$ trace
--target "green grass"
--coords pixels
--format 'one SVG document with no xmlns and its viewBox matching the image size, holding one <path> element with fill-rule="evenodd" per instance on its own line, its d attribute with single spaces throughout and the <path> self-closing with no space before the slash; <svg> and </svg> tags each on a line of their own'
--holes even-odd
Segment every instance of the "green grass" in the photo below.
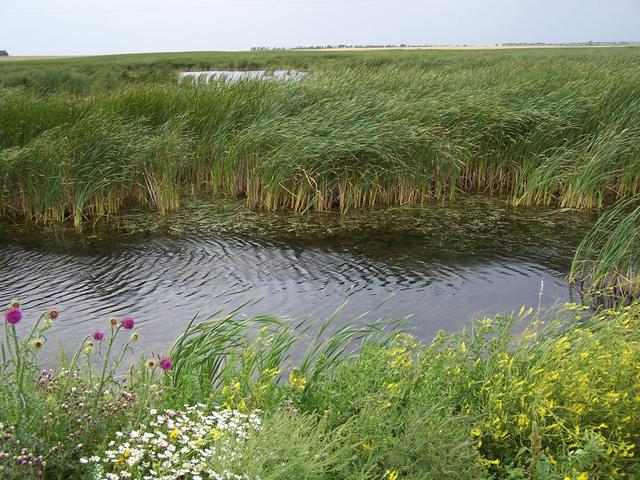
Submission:
<svg viewBox="0 0 640 480">
<path fill-rule="evenodd" d="M 197 193 L 242 197 L 250 208 L 343 211 L 374 206 L 420 204 L 465 192 L 494 192 L 508 195 L 514 204 L 540 204 L 582 209 L 603 208 L 640 193 L 640 47 L 623 48 L 541 49 L 486 51 L 276 52 L 150 54 L 3 62 L 0 66 L 0 219 L 26 218 L 38 222 L 73 221 L 77 228 L 98 217 L 115 215 L 125 205 L 138 204 L 163 212 L 178 208 L 181 196 Z M 311 73 L 300 82 L 242 81 L 232 85 L 177 86 L 176 70 L 204 68 L 299 68 Z"/>
<path fill-rule="evenodd" d="M 640 196 L 637 195 L 619 202 L 613 209 L 602 216 L 581 243 L 576 252 L 569 277 L 572 282 L 579 283 L 586 294 L 593 297 L 596 302 L 606 300 L 628 300 L 637 297 L 640 292 L 640 223 Z"/>
<path fill-rule="evenodd" d="M 640 393 L 638 375 L 640 360 L 640 308 L 638 304 L 593 314 L 576 304 L 570 304 L 541 318 L 524 308 L 510 316 L 473 321 L 468 329 L 454 334 L 441 333 L 428 346 L 397 330 L 397 322 L 368 325 L 355 318 L 346 328 L 330 334 L 332 320 L 307 340 L 300 356 L 292 335 L 294 324 L 271 315 L 236 321 L 232 314 L 192 323 L 171 349 L 172 368 L 163 374 L 143 356 L 133 368 L 118 368 L 121 348 L 140 353 L 133 341 L 117 342 L 124 330 L 113 326 L 113 359 L 106 358 L 105 383 L 99 380 L 107 341 L 88 339 L 78 346 L 77 354 L 52 371 L 42 373 L 32 338 L 46 342 L 47 314 L 30 335 L 22 321 L 14 326 L 5 323 L 0 380 L 0 468 L 3 478 L 103 478 L 104 473 L 129 471 L 141 476 L 151 468 L 170 474 L 194 458 L 199 468 L 263 479 L 544 479 L 602 479 L 635 478 L 640 472 L 637 450 L 640 443 Z M 262 421 L 259 427 L 235 423 L 226 426 L 199 421 L 212 412 L 254 414 Z M 169 444 L 177 448 L 161 466 L 158 454 L 167 454 Z M 151 460 L 145 467 L 138 458 L 139 452 Z M 139 440 L 144 433 L 152 434 L 150 443 Z M 111 460 L 104 452 L 116 450 Z"/>
</svg>

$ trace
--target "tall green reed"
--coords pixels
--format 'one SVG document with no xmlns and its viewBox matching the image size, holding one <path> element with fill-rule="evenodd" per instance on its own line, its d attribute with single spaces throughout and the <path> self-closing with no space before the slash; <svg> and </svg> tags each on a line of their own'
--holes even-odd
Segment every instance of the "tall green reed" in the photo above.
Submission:
<svg viewBox="0 0 640 480">
<path fill-rule="evenodd" d="M 368 312 L 341 322 L 341 326 L 336 326 L 336 320 L 342 317 L 350 294 L 319 326 L 314 318 L 308 317 L 295 321 L 273 315 L 264 315 L 248 318 L 239 318 L 238 313 L 246 304 L 223 316 L 219 311 L 198 324 L 195 316 L 181 335 L 176 338 L 168 354 L 174 364 L 170 375 L 172 387 L 179 389 L 194 388 L 194 382 L 198 398 L 208 397 L 208 393 L 222 389 L 223 393 L 230 391 L 229 385 L 236 385 L 236 389 L 257 385 L 262 386 L 250 394 L 262 395 L 267 387 L 281 379 L 285 369 L 290 369 L 290 381 L 299 387 L 303 387 L 337 362 L 357 353 L 366 344 L 387 344 L 401 331 L 405 319 L 366 321 Z"/>
<path fill-rule="evenodd" d="M 580 286 L 590 299 L 597 303 L 625 302 L 639 295 L 640 291 L 640 197 L 637 195 L 617 203 L 615 207 L 602 216 L 578 247 L 571 268 L 569 279 Z"/>
</svg>

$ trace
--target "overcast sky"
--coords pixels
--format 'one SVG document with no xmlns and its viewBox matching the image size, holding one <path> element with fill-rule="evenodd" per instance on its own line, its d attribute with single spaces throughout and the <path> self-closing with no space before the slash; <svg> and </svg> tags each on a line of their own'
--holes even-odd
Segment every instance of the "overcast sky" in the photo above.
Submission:
<svg viewBox="0 0 640 480">
<path fill-rule="evenodd" d="M 159 51 L 214 50 L 245 50 L 255 46 L 283 46 L 341 44 L 490 44 L 510 42 L 640 41 L 640 0 L 332 0 L 63 0 L 0 0 L 0 47 L 13 55 L 90 54 Z"/>
</svg>

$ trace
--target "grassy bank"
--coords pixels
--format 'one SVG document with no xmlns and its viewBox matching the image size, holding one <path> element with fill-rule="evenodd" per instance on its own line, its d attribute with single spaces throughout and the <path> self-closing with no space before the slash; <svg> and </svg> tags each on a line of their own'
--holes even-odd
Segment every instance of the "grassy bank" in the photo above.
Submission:
<svg viewBox="0 0 640 480">
<path fill-rule="evenodd" d="M 140 204 L 165 212 L 179 207 L 180 197 L 193 192 L 242 197 L 250 208 L 306 210 L 350 209 L 381 205 L 414 204 L 448 198 L 458 192 L 497 192 L 509 195 L 514 204 L 547 204 L 570 208 L 599 208 L 638 194 L 640 167 L 640 48 L 613 48 L 460 52 L 444 51 L 199 53 L 110 56 L 2 63 L 0 71 L 0 218 L 25 218 L 41 222 L 73 221 L 78 228 L 94 218 L 116 214 L 123 205 Z M 252 81 L 204 86 L 176 85 L 175 70 L 206 68 L 299 68 L 311 73 L 300 82 Z"/>
<path fill-rule="evenodd" d="M 473 322 L 468 330 L 451 335 L 441 334 L 426 346 L 388 322 L 358 327 L 352 323 L 330 335 L 322 332 L 308 340 L 304 355 L 296 361 L 287 360 L 301 327 L 271 315 L 241 321 L 229 316 L 192 324 L 164 357 L 144 356 L 129 371 L 119 352 L 131 349 L 140 354 L 135 342 L 135 321 L 128 317 L 107 322 L 101 331 L 91 333 L 59 369 L 42 371 L 36 355 L 51 322 L 67 321 L 54 311 L 45 312 L 32 331 L 16 305 L 5 313 L 0 401 L 0 467 L 4 478 L 155 478 L 168 478 L 182 471 L 182 478 L 267 479 L 391 479 L 447 478 L 598 479 L 633 478 L 640 474 L 640 463 L 636 460 L 640 428 L 640 306 L 634 305 L 593 315 L 573 303 L 543 320 L 525 308 L 515 315 Z M 122 378 L 115 376 L 120 371 L 130 372 Z"/>
</svg>

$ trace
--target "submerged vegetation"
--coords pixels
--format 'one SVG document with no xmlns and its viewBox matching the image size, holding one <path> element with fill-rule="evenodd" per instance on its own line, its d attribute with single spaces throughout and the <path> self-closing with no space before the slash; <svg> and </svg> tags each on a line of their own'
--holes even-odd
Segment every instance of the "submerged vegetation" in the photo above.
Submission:
<svg viewBox="0 0 640 480">
<path fill-rule="evenodd" d="M 73 221 L 78 229 L 90 219 L 116 214 L 123 205 L 138 204 L 164 212 L 178 208 L 183 194 L 201 193 L 245 198 L 249 208 L 306 210 L 351 209 L 382 205 L 405 205 L 449 198 L 458 192 L 494 192 L 508 195 L 514 204 L 541 204 L 584 209 L 605 207 L 639 193 L 640 157 L 640 49 L 630 47 L 611 49 L 571 49 L 459 52 L 287 52 L 161 54 L 12 62 L 0 64 L 0 218 L 25 218 L 40 222 Z M 246 79 L 229 85 L 221 81 L 206 85 L 177 85 L 176 70 L 211 68 L 299 68 L 310 72 L 302 79 L 290 82 Z M 593 285 L 601 284 L 602 271 L 588 282 L 585 274 L 610 265 L 586 266 L 594 258 L 605 261 L 610 255 L 585 249 L 574 277 Z M 621 273 L 638 272 L 637 258 L 626 252 L 633 265 Z M 627 220 L 637 227 L 637 214 Z"/>
<path fill-rule="evenodd" d="M 572 303 L 545 317 L 524 308 L 510 316 L 474 321 L 468 329 L 454 334 L 441 333 L 427 346 L 401 330 L 399 322 L 351 323 L 337 331 L 332 330 L 332 317 L 310 336 L 303 356 L 290 356 L 300 327 L 272 315 L 241 320 L 231 314 L 191 323 L 166 356 L 144 356 L 129 369 L 122 353 L 135 349 L 136 331 L 132 317 L 107 320 L 103 329 L 88 334 L 71 358 L 63 356 L 59 369 L 42 371 L 37 356 L 52 322 L 65 322 L 64 316 L 51 309 L 29 327 L 16 300 L 5 313 L 0 382 L 0 469 L 3 478 L 70 478 L 359 479 L 486 478 L 574 480 L 632 478 L 640 474 L 637 451 L 640 440 L 640 306 L 636 304 L 594 314 Z"/>
</svg>

